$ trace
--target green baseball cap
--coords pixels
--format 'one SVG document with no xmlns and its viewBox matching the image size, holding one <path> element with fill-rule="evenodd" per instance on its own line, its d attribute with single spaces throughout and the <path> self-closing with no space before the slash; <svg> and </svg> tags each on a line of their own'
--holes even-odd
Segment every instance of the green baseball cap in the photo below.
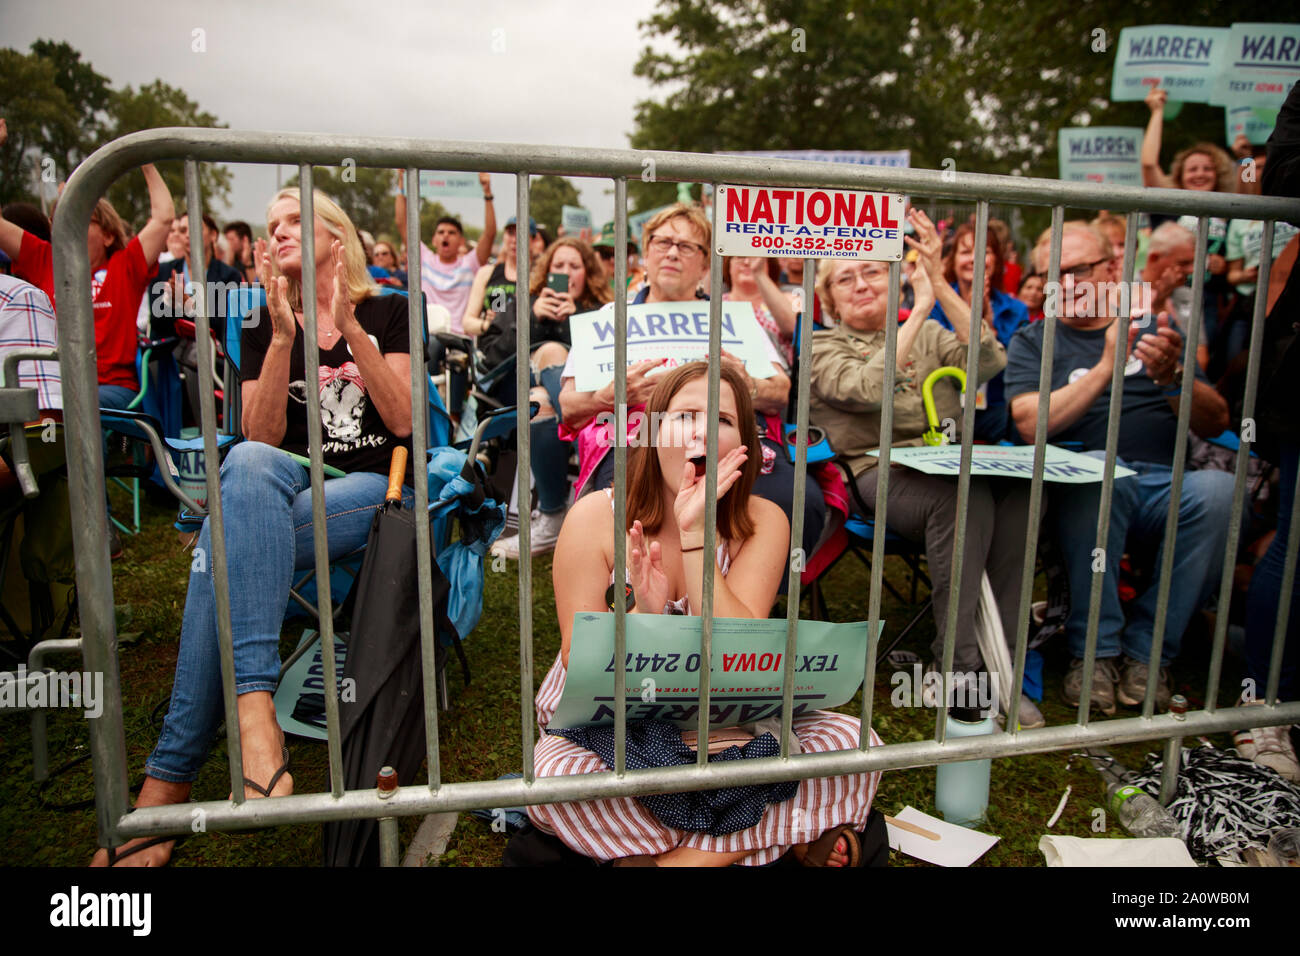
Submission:
<svg viewBox="0 0 1300 956">
<path fill-rule="evenodd" d="M 616 247 L 615 236 L 615 225 L 612 220 L 603 225 L 599 236 L 593 243 L 593 247 L 607 247 L 612 248 Z M 636 254 L 640 251 L 638 245 L 632 237 L 630 226 L 628 232 L 628 254 Z"/>
</svg>

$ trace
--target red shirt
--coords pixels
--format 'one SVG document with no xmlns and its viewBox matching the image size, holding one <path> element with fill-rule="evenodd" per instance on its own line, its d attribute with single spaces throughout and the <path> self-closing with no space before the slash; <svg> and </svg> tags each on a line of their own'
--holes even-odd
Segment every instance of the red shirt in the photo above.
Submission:
<svg viewBox="0 0 1300 956">
<path fill-rule="evenodd" d="M 94 312 L 98 382 L 102 385 L 120 385 L 138 391 L 136 372 L 137 337 L 136 317 L 152 271 L 146 262 L 139 239 L 134 237 L 124 249 L 115 254 L 92 277 L 92 296 Z M 24 231 L 18 257 L 14 262 L 13 273 L 37 286 L 55 303 L 51 244 Z"/>
<path fill-rule="evenodd" d="M 1023 273 L 1023 267 L 1018 263 L 1004 262 L 1003 269 L 1003 291 L 1009 295 L 1015 297 L 1019 290 L 1019 286 Z"/>
</svg>

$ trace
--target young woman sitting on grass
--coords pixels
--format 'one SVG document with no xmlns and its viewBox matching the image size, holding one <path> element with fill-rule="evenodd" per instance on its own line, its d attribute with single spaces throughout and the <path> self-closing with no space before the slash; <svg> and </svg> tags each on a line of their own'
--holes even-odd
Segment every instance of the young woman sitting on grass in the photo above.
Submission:
<svg viewBox="0 0 1300 956">
<path fill-rule="evenodd" d="M 639 799 L 627 798 L 529 807 L 533 823 L 584 856 L 625 865 L 690 866 L 763 865 L 791 850 L 808 865 L 855 866 L 861 858 L 857 832 L 864 827 L 880 774 L 863 774 L 748 788 L 760 792 L 742 812 L 731 806 L 705 829 L 686 830 L 666 822 Z M 634 614 L 696 614 L 702 603 L 707 407 L 707 364 L 697 361 L 665 373 L 649 398 L 647 421 L 662 423 L 650 446 L 630 451 L 627 520 L 628 580 L 634 590 Z M 714 615 L 727 618 L 767 618 L 773 605 L 788 552 L 789 528 L 780 506 L 750 493 L 760 466 L 754 414 L 745 380 L 738 371 L 723 365 L 718 414 L 717 540 Z M 545 732 L 534 753 L 539 777 L 606 771 L 602 757 L 549 727 L 565 685 L 575 613 L 608 612 L 607 590 L 613 581 L 616 522 L 611 491 L 582 498 L 568 513 L 556 549 L 552 573 L 563 645 L 537 696 L 537 718 Z M 814 712 L 792 722 L 802 752 L 821 752 L 858 747 L 860 721 L 838 713 Z M 629 723 L 629 742 L 681 748 L 681 740 L 673 725 L 647 721 Z M 728 833 L 731 822 L 747 818 L 750 823 Z M 735 740 L 741 728 L 729 728 L 726 739 Z"/>
</svg>

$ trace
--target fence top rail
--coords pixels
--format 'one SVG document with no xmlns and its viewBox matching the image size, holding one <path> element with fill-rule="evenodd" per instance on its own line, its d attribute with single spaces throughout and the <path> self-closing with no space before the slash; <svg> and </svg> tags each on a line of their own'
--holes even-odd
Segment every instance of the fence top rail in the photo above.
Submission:
<svg viewBox="0 0 1300 956">
<path fill-rule="evenodd" d="M 1004 175 L 731 156 L 684 152 L 589 148 L 390 137 L 374 137 L 179 127 L 167 127 L 132 133 L 103 146 L 84 161 L 71 176 L 55 221 L 68 203 L 70 213 L 99 197 L 116 178 L 143 163 L 167 159 L 226 162 L 339 165 L 347 158 L 364 167 L 399 168 L 410 166 L 437 170 L 519 172 L 568 176 L 640 178 L 648 173 L 663 181 L 720 182 L 761 185 L 838 187 L 921 195 L 930 198 L 1145 212 L 1300 221 L 1300 200 L 1233 194 L 1082 183 Z"/>
</svg>

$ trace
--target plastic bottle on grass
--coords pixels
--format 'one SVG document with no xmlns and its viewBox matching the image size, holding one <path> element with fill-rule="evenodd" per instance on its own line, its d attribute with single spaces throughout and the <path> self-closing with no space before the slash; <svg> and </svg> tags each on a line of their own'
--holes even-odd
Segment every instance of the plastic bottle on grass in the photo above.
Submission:
<svg viewBox="0 0 1300 956">
<path fill-rule="evenodd" d="M 1110 812 L 1132 836 L 1140 838 L 1174 837 L 1180 840 L 1184 838 L 1181 826 L 1166 808 L 1142 789 L 1127 782 L 1130 776 L 1129 771 L 1103 751 L 1092 751 L 1093 763 L 1106 785 L 1107 805 Z"/>
<path fill-rule="evenodd" d="M 939 764 L 937 768 L 935 805 L 946 822 L 968 827 L 976 827 L 984 821 L 987 812 L 991 767 L 991 759 L 973 760 Z M 982 717 L 980 709 L 952 707 L 949 711 L 946 725 L 947 739 L 994 733 L 994 722 L 991 717 Z"/>
</svg>

